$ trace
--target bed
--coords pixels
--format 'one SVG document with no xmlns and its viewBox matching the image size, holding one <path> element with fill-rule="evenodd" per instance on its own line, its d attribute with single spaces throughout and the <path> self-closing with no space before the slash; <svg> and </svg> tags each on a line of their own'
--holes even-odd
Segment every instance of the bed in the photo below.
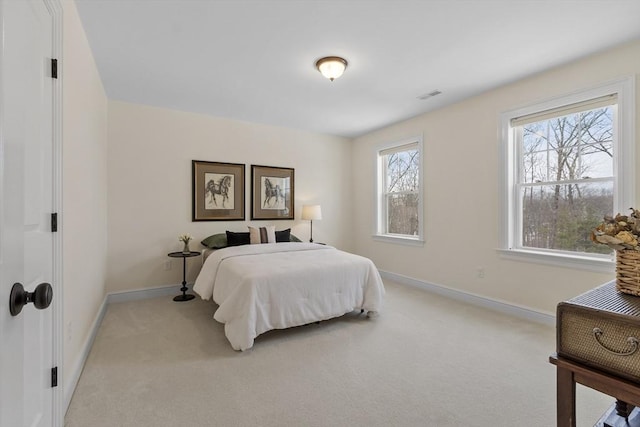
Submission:
<svg viewBox="0 0 640 427">
<path fill-rule="evenodd" d="M 243 351 L 252 347 L 256 337 L 269 330 L 293 327 L 341 316 L 354 310 L 366 312 L 368 317 L 375 317 L 380 311 L 385 290 L 378 271 L 372 261 L 367 258 L 341 251 L 331 246 L 312 243 L 283 243 L 254 244 L 229 247 L 213 251 L 207 258 L 194 284 L 194 291 L 204 300 L 213 299 L 219 306 L 213 318 L 225 325 L 225 335 L 234 349 Z"/>
</svg>

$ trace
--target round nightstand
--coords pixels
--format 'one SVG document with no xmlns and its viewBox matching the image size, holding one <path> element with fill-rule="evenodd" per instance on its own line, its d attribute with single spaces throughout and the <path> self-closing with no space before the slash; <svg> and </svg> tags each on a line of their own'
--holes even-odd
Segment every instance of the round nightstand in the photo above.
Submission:
<svg viewBox="0 0 640 427">
<path fill-rule="evenodd" d="M 176 258 L 183 258 L 183 276 L 182 287 L 179 289 L 182 291 L 182 295 L 178 295 L 172 299 L 179 302 L 184 301 L 188 301 L 195 298 L 195 295 L 185 293 L 188 289 L 186 279 L 186 258 L 193 257 L 201 255 L 201 253 L 192 251 L 190 252 L 183 252 L 172 252 L 168 254 L 169 257 Z"/>
</svg>

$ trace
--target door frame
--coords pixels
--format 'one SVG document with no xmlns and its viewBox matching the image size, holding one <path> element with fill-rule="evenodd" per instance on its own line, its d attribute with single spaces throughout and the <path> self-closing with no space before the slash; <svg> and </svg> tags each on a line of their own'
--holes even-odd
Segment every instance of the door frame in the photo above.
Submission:
<svg viewBox="0 0 640 427">
<path fill-rule="evenodd" d="M 64 62 L 63 57 L 63 11 L 61 0 L 42 0 L 51 13 L 52 19 L 52 49 L 53 57 L 57 59 L 57 78 L 53 80 L 52 130 L 52 208 L 58 217 L 58 230 L 53 233 L 53 302 L 51 306 L 53 310 L 53 366 L 57 366 L 58 386 L 53 388 L 52 404 L 53 410 L 52 418 L 54 425 L 64 425 L 64 416 L 67 409 L 64 405 L 64 358 L 63 347 L 64 343 L 63 330 L 64 301 L 63 282 L 63 228 L 61 227 L 63 215 L 62 156 L 63 132 L 62 124 L 63 110 L 63 94 L 62 75 Z"/>
</svg>

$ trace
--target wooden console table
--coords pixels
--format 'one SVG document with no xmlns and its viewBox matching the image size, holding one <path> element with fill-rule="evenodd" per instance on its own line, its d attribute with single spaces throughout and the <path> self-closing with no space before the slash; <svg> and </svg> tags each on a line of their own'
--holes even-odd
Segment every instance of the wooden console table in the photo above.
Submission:
<svg viewBox="0 0 640 427">
<path fill-rule="evenodd" d="M 640 426 L 640 409 L 634 408 L 634 406 L 640 407 L 640 385 L 566 359 L 553 354 L 548 360 L 557 367 L 557 427 L 576 427 L 576 409 L 575 405 L 576 391 L 576 382 L 616 398 L 617 402 L 605 414 L 594 427 L 635 427 Z M 627 420 L 619 414 L 627 414 Z"/>
</svg>

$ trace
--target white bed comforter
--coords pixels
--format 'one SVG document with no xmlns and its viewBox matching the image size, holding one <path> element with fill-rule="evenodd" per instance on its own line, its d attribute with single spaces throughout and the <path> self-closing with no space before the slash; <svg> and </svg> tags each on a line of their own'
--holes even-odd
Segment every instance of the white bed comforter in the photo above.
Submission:
<svg viewBox="0 0 640 427">
<path fill-rule="evenodd" d="M 333 318 L 360 308 L 374 313 L 380 310 L 385 290 L 378 271 L 372 261 L 366 258 L 338 250 L 334 247 L 308 243 L 275 243 L 229 247 L 215 251 L 207 259 L 195 282 L 194 289 L 204 300 L 212 298 L 219 306 L 214 315 L 215 320 L 225 324 L 225 334 L 235 350 L 245 350 L 252 347 L 255 337 L 269 330 L 286 328 Z"/>
</svg>

